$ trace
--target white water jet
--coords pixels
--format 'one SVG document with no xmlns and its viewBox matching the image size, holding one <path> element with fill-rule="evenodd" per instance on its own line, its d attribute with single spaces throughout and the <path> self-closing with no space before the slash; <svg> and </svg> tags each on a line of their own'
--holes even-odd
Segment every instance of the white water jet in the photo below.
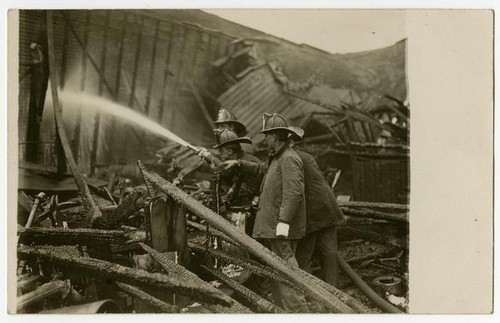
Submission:
<svg viewBox="0 0 500 323">
<path fill-rule="evenodd" d="M 127 121 L 136 125 L 148 131 L 176 142 L 183 146 L 194 149 L 194 146 L 193 146 L 164 127 L 145 116 L 137 112 L 126 106 L 121 105 L 110 100 L 83 92 L 70 91 L 66 90 L 59 90 L 59 95 L 63 108 L 77 109 L 85 106 L 85 112 L 90 109 L 100 113 L 108 114 Z"/>
</svg>

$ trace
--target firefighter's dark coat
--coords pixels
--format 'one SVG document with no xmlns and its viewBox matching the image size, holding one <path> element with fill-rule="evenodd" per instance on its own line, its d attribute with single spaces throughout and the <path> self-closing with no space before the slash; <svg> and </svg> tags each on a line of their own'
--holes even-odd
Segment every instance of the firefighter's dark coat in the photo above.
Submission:
<svg viewBox="0 0 500 323">
<path fill-rule="evenodd" d="M 295 151 L 303 162 L 305 178 L 305 189 L 306 203 L 307 223 L 306 232 L 309 233 L 324 229 L 336 224 L 342 220 L 344 216 L 337 203 L 334 195 L 328 183 L 322 174 L 314 157 L 298 148 L 296 148 Z"/>
<path fill-rule="evenodd" d="M 276 239 L 276 225 L 281 221 L 289 224 L 290 227 L 288 239 L 299 239 L 305 236 L 306 228 L 305 182 L 304 175 L 303 162 L 295 151 L 291 148 L 286 146 L 270 159 L 267 170 L 262 183 L 258 209 L 252 235 L 255 238 L 259 238 Z M 259 174 L 264 173 L 264 165 L 241 161 L 243 171 L 248 173 Z"/>
</svg>

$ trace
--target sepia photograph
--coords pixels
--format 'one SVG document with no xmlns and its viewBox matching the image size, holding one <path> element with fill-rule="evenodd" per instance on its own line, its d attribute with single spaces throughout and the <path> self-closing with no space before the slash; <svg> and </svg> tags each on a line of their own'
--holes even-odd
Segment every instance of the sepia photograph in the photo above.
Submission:
<svg viewBox="0 0 500 323">
<path fill-rule="evenodd" d="M 17 201 L 17 212 L 12 223 L 15 245 L 8 263 L 15 269 L 15 289 L 7 290 L 15 305 L 9 308 L 9 314 L 187 313 L 220 314 L 285 313 L 404 314 L 411 312 L 410 229 L 410 151 L 410 120 L 409 41 L 406 10 L 262 9 L 145 9 L 43 10 L 23 9 L 9 11 L 9 27 L 16 28 L 17 66 L 10 66 L 18 75 L 17 120 L 8 120 L 16 126 L 9 134 L 17 137 L 17 187 L 8 187 Z"/>
</svg>

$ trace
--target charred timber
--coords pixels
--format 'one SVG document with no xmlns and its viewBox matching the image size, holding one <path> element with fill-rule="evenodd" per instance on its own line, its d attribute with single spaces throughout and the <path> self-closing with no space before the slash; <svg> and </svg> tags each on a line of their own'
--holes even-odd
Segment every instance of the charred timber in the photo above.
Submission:
<svg viewBox="0 0 500 323">
<path fill-rule="evenodd" d="M 211 236 L 219 238 L 225 241 L 234 245 L 238 245 L 234 240 L 230 238 L 226 235 L 218 230 L 212 229 L 214 228 L 209 228 L 208 232 Z M 187 225 L 193 228 L 203 232 L 206 232 L 207 227 L 203 225 L 192 221 L 187 221 Z"/>
<path fill-rule="evenodd" d="M 277 281 L 290 287 L 296 290 L 301 293 L 305 292 L 295 284 L 288 279 L 282 274 L 271 267 L 264 265 L 249 259 L 245 259 L 234 256 L 215 249 L 209 248 L 208 249 L 204 246 L 192 243 L 189 243 L 189 248 L 198 252 L 205 253 L 229 263 L 237 265 L 247 269 L 254 274 L 258 276 L 268 278 Z"/>
<path fill-rule="evenodd" d="M 340 240 L 348 240 L 351 238 L 360 238 L 365 240 L 379 243 L 390 246 L 397 247 L 403 249 L 408 250 L 408 244 L 407 239 L 401 238 L 391 238 L 372 231 L 358 229 L 345 225 L 339 227 L 338 231 Z"/>
<path fill-rule="evenodd" d="M 112 211 L 107 214 L 105 214 L 95 222 L 93 226 L 97 228 L 108 229 L 115 228 L 120 221 L 126 218 L 131 215 L 135 212 L 142 207 L 142 205 L 138 205 L 137 201 L 143 197 L 143 192 L 135 190 L 135 191 L 126 196 L 119 205 L 115 207 Z"/>
<path fill-rule="evenodd" d="M 308 295 L 322 303 L 329 311 L 345 313 L 354 313 L 354 310 L 323 288 L 319 282 L 320 280 L 307 275 L 307 273 L 300 269 L 292 266 L 287 262 L 253 239 L 240 231 L 221 216 L 203 205 L 192 197 L 161 177 L 157 174 L 146 170 L 143 164 L 139 160 L 138 165 L 144 177 L 179 203 L 184 205 L 197 216 L 205 220 L 245 248 L 253 253 L 257 257 L 266 264 L 272 267 L 283 274 L 299 288 L 304 290 Z"/>
<path fill-rule="evenodd" d="M 193 299 L 216 303 L 224 305 L 231 305 L 232 299 L 220 291 L 212 289 L 207 289 L 191 282 L 182 281 L 178 279 L 173 279 L 165 275 L 157 273 L 150 273 L 146 271 L 123 266 L 99 259 L 91 258 L 77 258 L 51 252 L 46 250 L 25 246 L 18 246 L 18 257 L 36 257 L 42 260 L 59 265 L 93 273 L 100 276 L 120 282 L 147 287 L 158 288 L 192 297 Z"/>
<path fill-rule="evenodd" d="M 368 210 L 360 210 L 348 207 L 341 207 L 341 208 L 345 215 L 353 216 L 358 217 L 369 218 L 389 221 L 398 222 L 409 223 L 408 214 L 393 214 L 376 211 Z"/>
<path fill-rule="evenodd" d="M 136 287 L 123 283 L 117 282 L 116 285 L 117 287 L 141 302 L 145 302 L 158 310 L 158 313 L 179 313 L 180 309 L 176 306 L 168 304 L 149 294 L 143 291 Z"/>
<path fill-rule="evenodd" d="M 285 313 L 285 311 L 274 304 L 270 302 L 251 290 L 232 279 L 220 271 L 212 269 L 202 265 L 201 267 L 227 286 L 233 290 L 241 297 L 247 301 L 252 309 L 259 313 Z"/>
<path fill-rule="evenodd" d="M 26 311 L 29 307 L 38 303 L 46 299 L 57 295 L 62 298 L 70 293 L 71 285 L 66 281 L 56 280 L 47 283 L 39 287 L 35 290 L 21 296 L 17 298 L 17 313 L 21 313 Z"/>
<path fill-rule="evenodd" d="M 140 246 L 157 261 L 170 277 L 192 282 L 203 286 L 208 289 L 216 289 L 206 282 L 201 279 L 193 273 L 189 271 L 185 268 L 180 265 L 169 259 L 163 254 L 150 247 L 143 243 L 139 243 Z"/>
<path fill-rule="evenodd" d="M 409 206 L 405 204 L 385 203 L 373 202 L 351 201 L 337 201 L 338 205 L 341 207 L 356 207 L 371 208 L 384 209 L 398 211 L 407 211 L 409 210 Z"/>
<path fill-rule="evenodd" d="M 369 314 L 378 313 L 373 310 L 364 304 L 360 301 L 343 292 L 337 288 L 323 281 L 321 281 L 322 286 L 328 291 L 339 298 L 340 299 L 345 303 L 355 310 L 359 313 L 364 314 Z"/>
<path fill-rule="evenodd" d="M 168 276 L 173 278 L 192 282 L 208 289 L 213 289 L 218 291 L 217 289 L 194 274 L 182 266 L 169 259 L 163 254 L 141 242 L 139 244 L 143 250 L 152 256 L 168 274 Z M 204 302 L 199 302 L 206 308 L 216 313 L 250 313 L 250 311 L 245 307 L 233 300 L 231 306 L 223 308 L 219 305 L 215 305 Z"/>
<path fill-rule="evenodd" d="M 104 230 L 88 229 L 84 228 L 80 229 L 68 229 L 55 227 L 53 228 L 33 227 L 28 229 L 22 228 L 18 228 L 19 243 L 25 244 L 44 245 L 81 245 L 94 246 L 106 244 L 119 244 L 125 242 L 124 231 L 108 230 Z"/>
</svg>

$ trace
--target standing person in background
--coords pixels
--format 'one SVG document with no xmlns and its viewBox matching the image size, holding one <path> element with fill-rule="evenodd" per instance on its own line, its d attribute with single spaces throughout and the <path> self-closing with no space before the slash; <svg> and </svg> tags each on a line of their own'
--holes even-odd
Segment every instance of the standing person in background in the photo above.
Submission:
<svg viewBox="0 0 500 323">
<path fill-rule="evenodd" d="M 311 273 L 311 259 L 314 251 L 317 249 L 321 265 L 321 278 L 326 282 L 334 286 L 338 285 L 339 267 L 338 263 L 337 226 L 344 218 L 344 216 L 336 201 L 336 199 L 330 186 L 322 174 L 314 157 L 293 144 L 295 152 L 299 155 L 303 163 L 305 175 L 306 209 L 307 217 L 306 236 L 299 242 L 296 253 L 296 257 L 300 268 Z M 291 139 L 293 141 L 298 141 L 302 139 L 303 134 L 303 130 L 298 128 L 292 128 L 295 130 Z"/>
</svg>

